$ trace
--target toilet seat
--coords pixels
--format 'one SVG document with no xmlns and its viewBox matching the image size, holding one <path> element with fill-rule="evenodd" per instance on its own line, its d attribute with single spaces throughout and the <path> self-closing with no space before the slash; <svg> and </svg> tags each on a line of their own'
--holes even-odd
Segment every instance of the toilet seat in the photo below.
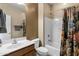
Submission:
<svg viewBox="0 0 79 59">
<path fill-rule="evenodd" d="M 40 47 L 36 49 L 39 51 L 42 52 L 48 52 L 48 49 L 44 47 Z"/>
<path fill-rule="evenodd" d="M 43 55 L 47 55 L 48 53 L 48 49 L 44 47 L 40 47 L 36 49 L 38 54 Z"/>
</svg>

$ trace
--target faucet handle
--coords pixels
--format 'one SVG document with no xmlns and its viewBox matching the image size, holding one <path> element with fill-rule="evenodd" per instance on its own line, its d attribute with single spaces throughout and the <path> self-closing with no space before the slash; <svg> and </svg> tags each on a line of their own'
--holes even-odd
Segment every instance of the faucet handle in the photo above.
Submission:
<svg viewBox="0 0 79 59">
<path fill-rule="evenodd" d="M 0 38 L 0 48 L 2 45 L 2 40 Z"/>
<path fill-rule="evenodd" d="M 18 43 L 17 42 L 14 38 L 13 43 L 14 44 Z"/>
<path fill-rule="evenodd" d="M 2 40 L 0 38 L 0 44 L 2 44 Z"/>
</svg>

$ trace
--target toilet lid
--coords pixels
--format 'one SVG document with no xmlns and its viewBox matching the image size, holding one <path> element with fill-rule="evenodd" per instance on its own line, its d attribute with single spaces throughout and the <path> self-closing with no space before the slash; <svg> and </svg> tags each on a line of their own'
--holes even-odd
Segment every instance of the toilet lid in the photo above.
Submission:
<svg viewBox="0 0 79 59">
<path fill-rule="evenodd" d="M 36 49 L 38 50 L 36 51 L 44 52 L 48 52 L 48 49 L 44 47 L 40 47 Z"/>
</svg>

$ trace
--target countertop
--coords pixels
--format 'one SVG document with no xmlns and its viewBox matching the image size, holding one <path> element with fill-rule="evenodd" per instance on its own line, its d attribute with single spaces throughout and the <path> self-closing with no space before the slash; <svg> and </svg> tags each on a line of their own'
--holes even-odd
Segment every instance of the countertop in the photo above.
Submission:
<svg viewBox="0 0 79 59">
<path fill-rule="evenodd" d="M 35 43 L 32 41 L 27 40 L 25 41 L 18 41 L 18 43 L 16 44 L 8 43 L 4 45 L 3 44 L 0 48 L 0 56 L 3 56 L 10 53 L 23 48 L 31 45 Z"/>
</svg>

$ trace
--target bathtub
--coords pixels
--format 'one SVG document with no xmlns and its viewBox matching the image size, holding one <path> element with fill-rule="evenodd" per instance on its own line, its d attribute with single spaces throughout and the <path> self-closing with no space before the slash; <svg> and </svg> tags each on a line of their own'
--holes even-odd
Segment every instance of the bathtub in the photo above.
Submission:
<svg viewBox="0 0 79 59">
<path fill-rule="evenodd" d="M 60 49 L 56 49 L 56 48 L 49 45 L 45 45 L 45 46 L 48 50 L 48 54 L 51 56 L 60 56 Z"/>
</svg>

